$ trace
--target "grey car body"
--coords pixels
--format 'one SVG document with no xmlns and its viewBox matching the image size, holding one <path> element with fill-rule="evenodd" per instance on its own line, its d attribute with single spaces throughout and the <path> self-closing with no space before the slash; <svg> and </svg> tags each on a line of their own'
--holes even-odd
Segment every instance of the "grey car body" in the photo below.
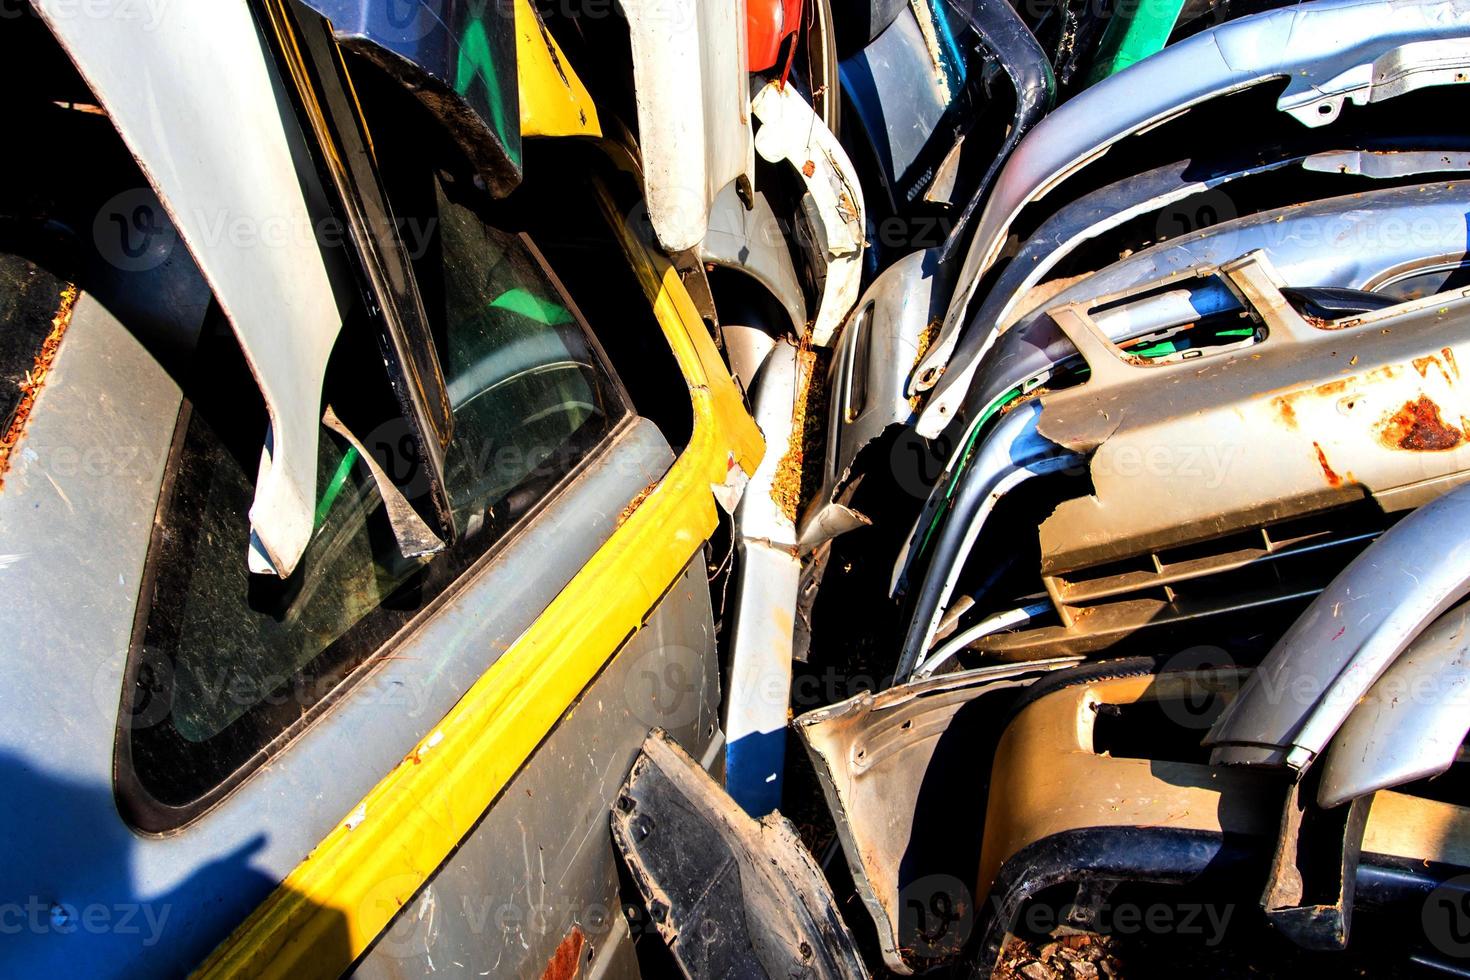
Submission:
<svg viewBox="0 0 1470 980">
<path fill-rule="evenodd" d="M 1461 39 L 1470 27 L 1470 11 L 1458 2 L 1391 3 L 1356 0 L 1320 0 L 1233 21 L 1185 40 L 1110 77 L 1053 112 L 1023 139 L 999 176 L 956 280 L 957 286 L 939 338 L 916 373 L 925 388 L 937 383 L 965 324 L 967 310 L 985 272 L 996 262 L 1013 221 L 1025 208 L 1098 159 L 1121 140 L 1221 96 L 1283 77 L 1289 80 L 1276 105 L 1311 127 L 1332 123 L 1348 97 L 1359 103 L 1391 97 L 1411 88 L 1454 80 L 1454 72 L 1442 73 L 1445 51 L 1415 45 L 1443 40 L 1462 59 L 1468 54 Z M 944 426 L 942 418 L 921 418 L 920 432 L 931 436 Z M 1403 85 L 1368 86 L 1381 59 L 1385 59 L 1378 77 L 1406 81 Z M 1424 57 L 1423 71 L 1413 71 L 1414 55 Z"/>
</svg>

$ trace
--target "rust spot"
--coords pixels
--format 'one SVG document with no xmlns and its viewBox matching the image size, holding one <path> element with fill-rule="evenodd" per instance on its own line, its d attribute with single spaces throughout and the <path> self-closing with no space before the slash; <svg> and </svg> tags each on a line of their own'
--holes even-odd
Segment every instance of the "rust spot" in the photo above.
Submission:
<svg viewBox="0 0 1470 980">
<path fill-rule="evenodd" d="M 913 364 L 913 370 L 916 370 L 923 361 L 937 336 L 942 324 L 942 318 L 935 318 L 930 321 L 918 337 L 918 348 Z M 920 406 L 923 397 L 921 393 L 916 393 L 909 398 L 910 405 L 913 410 L 917 411 Z"/>
<path fill-rule="evenodd" d="M 558 946 L 542 974 L 542 980 L 571 980 L 581 975 L 583 955 L 586 944 L 586 938 L 579 927 L 573 927 Z"/>
<path fill-rule="evenodd" d="M 1438 370 L 1447 382 L 1452 384 L 1458 380 L 1459 373 L 1452 350 L 1448 348 L 1443 348 L 1439 355 L 1427 355 L 1413 360 L 1413 366 L 1422 378 L 1427 378 L 1429 371 L 1433 368 Z"/>
<path fill-rule="evenodd" d="M 660 481 L 656 479 L 650 483 L 633 498 L 620 514 L 617 521 L 617 526 L 620 527 L 631 517 L 647 498 L 657 487 Z"/>
<path fill-rule="evenodd" d="M 1340 475 L 1336 473 L 1329 463 L 1320 444 L 1314 441 L 1313 444 L 1319 464 L 1323 471 L 1328 484 L 1335 488 L 1341 486 L 1343 481 Z"/>
<path fill-rule="evenodd" d="M 1417 401 L 1407 402 L 1383 422 L 1381 437 L 1384 443 L 1390 447 L 1413 451 L 1442 451 L 1454 449 L 1465 441 L 1465 432 L 1447 423 L 1442 417 L 1439 406 L 1427 396 L 1421 394 Z"/>
<path fill-rule="evenodd" d="M 808 178 L 814 177 L 815 172 L 815 166 L 814 161 L 808 159 L 802 167 L 802 173 Z"/>
<path fill-rule="evenodd" d="M 79 293 L 76 286 L 68 285 L 61 292 L 58 309 L 52 320 L 51 330 L 43 342 L 39 353 L 35 355 L 32 367 L 19 385 L 21 396 L 8 425 L 0 434 L 0 488 L 3 488 L 3 478 L 8 469 L 12 453 L 23 435 L 37 396 L 44 386 L 57 354 L 61 340 L 69 325 Z"/>
<path fill-rule="evenodd" d="M 1278 389 L 1284 392 L 1272 397 L 1271 404 L 1283 423 L 1289 428 L 1298 428 L 1297 409 L 1304 404 L 1309 405 L 1316 400 L 1330 400 L 1335 402 L 1339 397 L 1362 386 L 1375 384 L 1395 378 L 1404 370 L 1403 366 L 1390 364 L 1375 368 L 1360 375 L 1350 375 L 1307 388 L 1294 390 Z"/>
</svg>

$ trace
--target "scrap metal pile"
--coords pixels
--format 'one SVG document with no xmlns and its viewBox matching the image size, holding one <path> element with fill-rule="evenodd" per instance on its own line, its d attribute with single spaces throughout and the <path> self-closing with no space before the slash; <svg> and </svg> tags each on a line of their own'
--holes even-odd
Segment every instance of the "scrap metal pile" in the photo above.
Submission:
<svg viewBox="0 0 1470 980">
<path fill-rule="evenodd" d="M 1237 936 L 1267 935 L 1258 968 L 1280 967 L 1282 950 L 1388 952 L 1390 961 L 1440 967 L 1467 952 L 1458 919 L 1470 870 L 1470 793 L 1462 774 L 1470 642 L 1470 402 L 1460 371 L 1470 363 L 1470 137 L 1463 125 L 1470 60 L 1470 6 L 1457 2 L 1183 3 L 1011 5 L 993 0 L 834 1 L 806 10 L 805 37 L 836 21 L 832 50 L 809 43 L 788 86 L 773 80 L 754 100 L 756 149 L 804 174 L 826 269 L 816 308 L 791 313 L 797 333 L 724 324 L 724 342 L 768 441 L 768 454 L 736 515 L 735 625 L 729 683 L 727 786 L 753 816 L 792 809 L 798 760 L 783 756 L 786 723 L 813 762 L 855 898 L 840 909 L 870 942 L 869 968 L 909 974 L 950 967 L 979 977 L 1016 969 L 1006 949 L 1122 930 L 1120 910 L 1161 907 L 1176 917 L 1152 930 L 1186 935 L 1181 909 L 1231 910 Z M 809 346 L 828 347 L 825 446 L 805 445 L 790 412 Z M 790 682 L 793 658 L 799 679 L 868 669 L 877 689 L 781 702 L 760 693 Z M 771 493 L 794 447 L 822 457 L 819 485 L 796 515 Z M 846 975 L 854 962 L 846 937 L 824 961 L 790 953 L 803 975 Z M 698 905 L 669 912 L 681 935 L 717 911 Z M 1037 960 L 1030 976 L 1067 975 Z M 781 270 L 760 275 L 781 297 Z"/>
</svg>

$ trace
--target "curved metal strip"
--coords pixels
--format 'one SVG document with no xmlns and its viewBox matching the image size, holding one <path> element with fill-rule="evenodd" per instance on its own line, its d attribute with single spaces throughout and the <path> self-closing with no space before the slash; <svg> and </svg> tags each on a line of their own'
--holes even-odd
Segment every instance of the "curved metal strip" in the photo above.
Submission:
<svg viewBox="0 0 1470 980">
<path fill-rule="evenodd" d="M 1015 96 L 1013 115 L 1004 142 L 979 182 L 944 243 L 940 259 L 946 263 L 958 250 L 969 224 L 1002 167 L 1023 138 L 1053 106 L 1056 94 L 1056 82 L 1050 59 L 1010 2 L 1000 0 L 947 0 L 950 7 L 971 25 L 986 53 L 996 60 L 1011 82 Z"/>
<path fill-rule="evenodd" d="M 1017 407 L 999 425 L 980 448 L 976 458 L 959 483 L 950 517 L 943 528 L 922 585 L 895 672 L 895 684 L 904 684 L 930 648 L 968 556 L 999 499 L 1020 483 L 1034 476 L 1057 472 L 1079 464 L 1080 458 L 1042 436 L 1037 429 L 1043 409 L 1037 400 Z"/>
<path fill-rule="evenodd" d="M 928 399 L 915 427 L 922 437 L 933 439 L 956 419 L 970 419 L 964 410 L 972 380 L 992 350 L 1005 343 L 1005 332 L 1034 307 L 1031 290 L 1081 245 L 1142 215 L 1153 213 L 1190 197 L 1241 180 L 1295 165 L 1331 176 L 1344 174 L 1395 177 L 1418 173 L 1455 172 L 1470 169 L 1470 154 L 1463 140 L 1454 140 L 1454 146 L 1418 151 L 1412 147 L 1440 145 L 1441 138 L 1426 137 L 1419 141 L 1365 140 L 1355 149 L 1313 154 L 1304 147 L 1252 149 L 1249 155 L 1218 163 L 1203 172 L 1196 160 L 1182 160 L 1117 182 L 1081 197 L 1047 219 L 1000 275 L 958 341 L 948 365 Z M 1224 224 L 1175 238 L 1173 246 L 1209 236 Z M 1276 217 L 1295 218 L 1295 208 L 1272 213 Z M 1213 265 L 1227 258 L 1222 255 L 1207 260 Z M 1401 246 L 1406 236 L 1396 236 Z"/>
<path fill-rule="evenodd" d="M 1470 32 L 1470 9 L 1452 0 L 1407 5 L 1390 1 L 1320 0 L 1236 20 L 1188 38 L 1086 90 L 1041 121 L 1018 146 L 999 175 L 958 277 L 958 286 L 939 339 L 919 371 L 927 386 L 933 386 L 949 359 L 982 276 L 997 260 L 1011 225 L 1022 209 L 1098 158 L 1119 141 L 1206 101 L 1277 78 L 1289 79 L 1277 105 L 1312 126 L 1332 122 L 1352 82 L 1379 59 L 1412 42 L 1457 37 Z M 1435 68 L 1443 67 L 1443 54 L 1435 51 Z M 1412 60 L 1413 49 L 1402 55 Z"/>
<path fill-rule="evenodd" d="M 1353 799 L 1447 771 L 1454 762 L 1470 726 L 1470 608 L 1464 602 L 1429 626 L 1377 681 L 1334 738 L 1326 757 L 1318 794 L 1319 806 L 1333 807 Z"/>
<path fill-rule="evenodd" d="M 89 84 L 157 192 L 230 321 L 265 400 L 271 427 L 250 515 L 255 537 L 272 570 L 283 576 L 294 570 L 313 532 L 322 379 L 342 318 L 331 273 L 313 231 L 327 211 L 321 186 L 311 168 L 303 138 L 278 101 L 270 53 L 260 44 L 258 29 L 244 0 L 206 0 L 170 6 L 154 23 L 124 16 L 97 17 L 64 0 L 43 0 L 35 6 Z M 221 223 L 242 222 L 255 231 L 248 242 L 221 232 Z M 190 119 L 189 126 L 159 125 L 160 119 Z"/>
<path fill-rule="evenodd" d="M 1470 485 L 1465 485 L 1416 510 L 1384 534 L 1350 564 L 1310 606 L 1278 642 L 1206 738 L 1214 763 L 1283 766 L 1302 770 L 1320 754 L 1373 684 L 1426 626 L 1470 592 L 1470 538 L 1462 532 L 1470 518 Z"/>
<path fill-rule="evenodd" d="M 866 246 L 865 218 L 866 210 L 861 184 L 843 147 L 793 87 L 772 82 L 755 95 L 751 108 L 762 124 L 754 145 L 762 158 L 773 164 L 785 160 L 795 168 L 816 206 L 821 221 L 827 262 L 822 294 L 810 330 L 813 344 L 828 346 L 860 295 L 863 253 Z"/>
</svg>

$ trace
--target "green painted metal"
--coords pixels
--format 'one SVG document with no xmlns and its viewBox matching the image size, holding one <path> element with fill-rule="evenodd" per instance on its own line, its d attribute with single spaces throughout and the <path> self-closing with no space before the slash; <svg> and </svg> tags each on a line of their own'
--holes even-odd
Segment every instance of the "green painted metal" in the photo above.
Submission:
<svg viewBox="0 0 1470 980">
<path fill-rule="evenodd" d="M 519 120 L 517 115 L 514 139 L 510 128 L 505 96 L 501 89 L 501 79 L 495 68 L 492 43 L 483 21 L 477 16 L 467 24 L 461 36 L 454 86 L 457 94 L 467 97 L 477 78 L 482 84 L 492 117 L 491 122 L 497 136 L 515 162 L 519 167 Z"/>
<path fill-rule="evenodd" d="M 1120 0 L 1108 24 L 1094 60 L 1088 83 L 1094 84 L 1163 49 L 1178 20 L 1185 0 Z"/>
<path fill-rule="evenodd" d="M 315 512 L 314 527 L 318 529 L 322 526 L 333 505 L 340 494 L 358 456 L 356 448 L 349 446 L 324 492 Z"/>
</svg>

